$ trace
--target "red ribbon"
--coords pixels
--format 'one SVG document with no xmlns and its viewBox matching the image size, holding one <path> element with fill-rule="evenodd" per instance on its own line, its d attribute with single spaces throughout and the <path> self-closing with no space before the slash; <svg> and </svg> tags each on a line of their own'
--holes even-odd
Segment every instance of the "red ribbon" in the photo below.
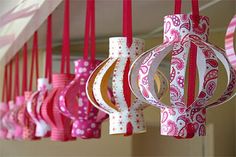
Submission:
<svg viewBox="0 0 236 157">
<path fill-rule="evenodd" d="M 2 102 L 6 102 L 7 100 L 8 85 L 8 66 L 6 65 L 5 64 L 4 73 L 3 85 L 2 92 Z"/>
<path fill-rule="evenodd" d="M 198 26 L 199 22 L 199 9 L 198 0 L 192 0 L 192 10 L 193 20 L 195 25 Z M 175 0 L 175 5 L 174 14 L 181 14 L 181 12 L 182 0 Z"/>
<path fill-rule="evenodd" d="M 123 0 L 123 36 L 127 38 L 127 46 L 130 48 L 132 44 L 133 40 L 132 42 L 133 39 L 132 30 L 132 1 L 130 0 Z"/>
<path fill-rule="evenodd" d="M 197 67 L 196 63 L 197 57 L 197 46 L 193 43 L 191 41 L 190 50 L 189 61 L 189 65 L 188 74 L 189 72 L 188 81 L 188 88 L 187 105 L 188 107 L 194 102 L 195 94 L 196 74 L 198 72 L 196 71 Z M 192 0 L 192 7 L 193 23 L 194 23 L 193 28 L 194 30 L 197 26 L 198 28 L 199 20 L 199 11 L 198 0 Z M 187 128 L 187 138 L 190 138 L 194 136 L 195 130 L 192 124 L 190 123 Z M 181 12 L 181 0 L 175 0 L 175 9 L 174 13 L 176 14 L 180 14 Z M 178 137 L 178 135 L 176 138 L 182 139 L 182 137 Z"/>
<path fill-rule="evenodd" d="M 89 50 L 91 53 L 91 60 L 94 61 L 95 59 L 96 47 L 95 30 L 95 0 L 87 0 L 86 9 L 86 15 L 85 28 L 84 45 L 84 59 L 88 59 L 89 57 Z M 90 44 L 89 42 L 90 40 Z"/>
<path fill-rule="evenodd" d="M 90 50 L 91 54 L 90 58 L 92 62 L 95 61 L 96 53 L 96 46 L 95 29 L 95 0 L 87 0 L 86 7 L 86 15 L 85 28 L 84 45 L 84 59 L 89 59 L 89 52 Z M 87 109 L 87 113 L 90 113 L 91 108 L 91 104 L 89 104 Z"/>
<path fill-rule="evenodd" d="M 133 127 L 131 122 L 128 122 L 126 128 L 127 128 L 126 133 L 124 136 L 131 136 L 133 133 Z"/>
<path fill-rule="evenodd" d="M 28 60 L 27 62 L 28 53 L 27 49 L 28 49 L 27 47 L 27 43 L 25 43 L 23 49 L 23 72 L 22 87 L 22 95 L 24 95 L 24 92 L 27 91 L 28 78 L 27 77 L 27 64 Z"/>
<path fill-rule="evenodd" d="M 65 1 L 64 10 L 64 19 L 63 36 L 63 42 L 62 53 L 61 68 L 61 72 L 62 74 L 65 73 L 65 66 L 66 68 L 66 73 L 70 74 L 70 27 L 69 23 L 70 19 L 70 5 L 69 0 L 63 0 Z"/>
<path fill-rule="evenodd" d="M 14 98 L 16 98 L 16 96 L 19 96 L 19 54 L 17 53 L 15 57 L 15 81 L 14 94 Z"/>
<path fill-rule="evenodd" d="M 35 64 L 36 76 L 36 86 L 37 84 L 37 79 L 39 75 L 38 58 L 38 35 L 37 30 L 34 34 L 33 41 L 32 56 L 31 63 L 31 67 L 30 80 L 29 91 L 32 91 L 33 81 L 34 68 L 34 64 Z"/>
<path fill-rule="evenodd" d="M 8 94 L 7 92 L 8 95 L 7 97 L 7 101 L 10 101 L 12 97 L 12 66 L 13 62 L 11 59 L 10 63 L 9 72 L 9 80 L 8 85 L 9 89 L 8 87 Z"/>
<path fill-rule="evenodd" d="M 47 31 L 46 46 L 46 57 L 45 64 L 46 62 L 45 69 L 45 78 L 48 78 L 49 82 L 50 83 L 51 83 L 52 77 L 52 15 L 49 15 L 47 21 Z"/>
</svg>

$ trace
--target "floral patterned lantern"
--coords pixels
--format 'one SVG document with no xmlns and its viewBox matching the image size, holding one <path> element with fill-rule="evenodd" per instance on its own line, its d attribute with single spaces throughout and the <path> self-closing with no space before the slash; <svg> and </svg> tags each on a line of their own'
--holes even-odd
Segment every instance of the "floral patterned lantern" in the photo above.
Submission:
<svg viewBox="0 0 236 157">
<path fill-rule="evenodd" d="M 144 98 L 152 105 L 161 109 L 161 134 L 181 138 L 190 138 L 196 135 L 201 136 L 205 136 L 206 110 L 207 108 L 222 104 L 227 100 L 231 98 L 235 84 L 235 72 L 224 55 L 224 51 L 220 49 L 208 42 L 209 22 L 207 17 L 198 15 L 198 1 L 193 0 L 193 15 L 180 14 L 181 1 L 176 0 L 176 9 L 174 15 L 165 16 L 164 21 L 164 43 L 148 51 L 134 62 L 138 62 L 142 59 L 142 64 L 134 68 L 139 69 L 138 82 L 138 88 Z M 170 72 L 170 106 L 161 102 L 155 92 L 154 81 L 154 72 L 159 66 L 161 62 L 170 52 L 172 54 Z M 209 101 L 214 95 L 217 85 L 219 60 L 222 63 L 227 73 L 227 86 L 221 97 L 211 104 Z M 185 81 L 187 65 L 189 59 L 189 75 L 187 105 L 184 96 L 186 95 L 185 88 Z M 199 84 L 198 95 L 195 98 L 195 75 L 198 70 Z"/>
</svg>

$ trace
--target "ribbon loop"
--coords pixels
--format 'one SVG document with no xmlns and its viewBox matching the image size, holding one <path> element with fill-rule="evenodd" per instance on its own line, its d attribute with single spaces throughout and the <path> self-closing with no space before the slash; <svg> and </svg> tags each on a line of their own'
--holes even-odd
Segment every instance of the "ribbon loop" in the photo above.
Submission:
<svg viewBox="0 0 236 157">
<path fill-rule="evenodd" d="M 192 6 L 192 10 L 193 20 L 195 25 L 198 26 L 199 20 L 199 7 L 198 0 L 191 0 Z M 182 2 L 182 0 L 175 0 L 174 14 L 181 14 Z"/>
<path fill-rule="evenodd" d="M 133 38 L 132 31 L 132 1 L 130 0 L 123 0 L 123 36 L 127 38 L 127 47 L 129 47 L 130 48 L 132 44 L 133 40 L 132 42 Z"/>
<path fill-rule="evenodd" d="M 47 21 L 47 31 L 46 46 L 46 57 L 45 64 L 46 62 L 45 69 L 45 78 L 48 78 L 49 82 L 50 83 L 51 83 L 52 77 L 52 15 L 49 15 Z"/>
<path fill-rule="evenodd" d="M 93 62 L 95 59 L 96 47 L 95 30 L 95 0 L 87 0 L 86 9 L 86 16 L 85 27 L 84 44 L 84 59 L 88 59 L 89 57 L 89 50 L 91 53 L 91 58 L 90 58 Z"/>
<path fill-rule="evenodd" d="M 14 98 L 16 98 L 16 96 L 19 96 L 19 54 L 17 53 L 15 57 L 15 81 L 14 94 Z"/>
<path fill-rule="evenodd" d="M 33 83 L 34 67 L 34 63 L 35 65 L 35 71 L 36 69 L 35 73 L 36 77 L 35 82 L 36 80 L 36 86 L 37 84 L 37 79 L 39 75 L 38 59 L 38 33 L 36 32 L 34 33 L 33 42 L 32 54 L 31 67 L 30 80 L 29 91 L 32 91 Z"/>
<path fill-rule="evenodd" d="M 2 92 L 2 102 L 3 102 L 7 101 L 7 97 L 8 87 L 8 66 L 6 65 L 5 64 L 4 73 L 3 85 Z"/>
<path fill-rule="evenodd" d="M 10 101 L 12 97 L 12 68 L 13 62 L 11 59 L 9 67 L 9 77 L 8 88 L 9 86 L 7 96 L 7 101 Z"/>
<path fill-rule="evenodd" d="M 22 87 L 22 95 L 24 95 L 24 93 L 27 89 L 28 85 L 27 87 L 28 82 L 27 71 L 27 64 L 28 60 L 27 62 L 28 52 L 27 43 L 25 43 L 23 49 L 23 65 L 22 63 L 23 67 L 23 72 Z"/>
<path fill-rule="evenodd" d="M 65 0 L 64 11 L 64 19 L 63 36 L 63 42 L 62 53 L 61 68 L 61 72 L 62 74 L 65 73 L 65 67 L 66 69 L 66 73 L 69 74 L 70 72 L 70 23 L 69 25 L 70 17 L 70 5 L 69 0 Z"/>
</svg>

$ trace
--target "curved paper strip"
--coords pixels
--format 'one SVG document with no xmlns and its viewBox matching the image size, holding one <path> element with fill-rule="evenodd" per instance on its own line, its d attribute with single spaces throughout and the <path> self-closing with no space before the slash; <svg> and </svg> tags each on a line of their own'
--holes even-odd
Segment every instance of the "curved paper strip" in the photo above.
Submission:
<svg viewBox="0 0 236 157">
<path fill-rule="evenodd" d="M 102 121 L 106 119 L 107 117 L 108 116 L 104 113 L 98 113 L 103 111 L 100 111 L 91 104 L 88 99 L 85 92 L 86 80 L 87 82 L 89 76 L 95 68 L 101 61 L 97 60 L 93 61 L 84 59 L 80 59 L 76 61 L 75 62 L 75 72 L 76 76 L 74 80 L 69 83 L 61 93 L 60 98 L 59 108 L 62 113 L 66 116 L 73 120 L 72 135 L 74 137 L 79 137 L 83 139 L 96 138 L 100 138 L 101 134 L 101 125 Z"/>
<path fill-rule="evenodd" d="M 47 94 L 49 89 L 50 89 L 50 86 L 48 82 L 48 79 L 44 78 L 39 78 L 38 81 L 38 90 L 32 94 L 28 102 L 27 103 L 27 111 L 32 119 L 36 125 L 36 129 L 35 136 L 38 137 L 46 137 L 50 135 L 50 127 L 43 119 L 41 115 L 41 109 L 43 101 L 45 98 Z"/>
<path fill-rule="evenodd" d="M 127 47 L 125 37 L 110 38 L 109 54 L 110 52 L 109 58 L 107 59 L 97 67 L 91 75 L 87 83 L 87 94 L 92 103 L 97 107 L 109 114 L 110 128 L 110 134 L 125 134 L 140 133 L 145 132 L 145 127 L 144 120 L 142 112 L 143 106 L 142 102 L 135 97 L 132 101 L 129 95 L 128 74 L 131 64 L 139 54 L 143 52 L 144 46 L 143 40 L 134 38 L 132 44 L 130 48 Z M 111 77 L 112 90 L 114 97 L 114 102 L 112 102 L 107 93 L 109 84 L 109 81 Z"/>
<path fill-rule="evenodd" d="M 3 119 L 8 112 L 9 110 L 7 103 L 1 102 L 0 105 L 0 139 L 7 139 L 7 135 L 8 131 L 6 127 L 4 126 Z"/>
<path fill-rule="evenodd" d="M 51 140 L 56 141 L 61 141 L 76 140 L 71 135 L 72 122 L 70 118 L 64 116 L 60 111 L 58 106 L 59 100 L 60 102 L 59 97 L 64 88 L 71 82 L 74 77 L 74 75 L 70 74 L 53 74 L 52 79 L 52 84 L 53 88 L 44 101 L 41 110 L 42 115 L 47 124 L 49 124 L 51 128 Z"/>
<path fill-rule="evenodd" d="M 146 103 L 150 103 L 149 102 L 145 100 L 147 99 L 143 99 L 142 94 L 141 94 L 137 85 L 138 83 L 138 69 L 140 68 L 143 61 L 147 56 L 149 51 L 150 51 L 156 48 L 154 48 L 152 49 L 147 51 L 139 56 L 133 63 L 130 68 L 129 75 L 129 84 L 132 91 L 134 95 L 144 102 Z M 157 94 L 159 99 L 161 98 L 168 89 L 168 80 L 161 71 L 157 70 L 155 77 L 155 79 L 154 77 L 158 89 L 157 90 L 158 94 Z M 145 70 L 147 69 L 142 69 Z"/>
<path fill-rule="evenodd" d="M 231 63 L 234 69 L 236 70 L 236 56 L 234 46 L 234 34 L 236 27 L 236 15 L 235 15 L 230 22 L 230 23 L 227 30 L 225 38 L 225 50 L 230 63 Z"/>
</svg>

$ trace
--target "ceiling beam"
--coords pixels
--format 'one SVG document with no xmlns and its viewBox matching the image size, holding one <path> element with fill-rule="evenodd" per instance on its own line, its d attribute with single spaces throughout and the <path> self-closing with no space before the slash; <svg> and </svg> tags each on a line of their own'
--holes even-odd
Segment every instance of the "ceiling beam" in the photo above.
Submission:
<svg viewBox="0 0 236 157">
<path fill-rule="evenodd" d="M 62 1 L 63 0 L 24 0 L 21 4 L 15 7 L 12 13 L 13 14 L 16 12 L 20 12 L 25 9 L 31 7 L 33 5 L 35 10 L 31 12 L 31 14 L 13 20 L 9 22 L 4 26 L 0 29 L 0 37 L 6 36 L 9 35 L 14 35 L 14 39 L 13 42 L 5 46 L 0 48 L 0 61 L 1 65 L 4 65 L 10 61 L 14 56 L 31 37 L 36 30 L 40 27 L 43 22 L 47 19 L 48 15 L 52 13 L 55 9 Z"/>
</svg>

